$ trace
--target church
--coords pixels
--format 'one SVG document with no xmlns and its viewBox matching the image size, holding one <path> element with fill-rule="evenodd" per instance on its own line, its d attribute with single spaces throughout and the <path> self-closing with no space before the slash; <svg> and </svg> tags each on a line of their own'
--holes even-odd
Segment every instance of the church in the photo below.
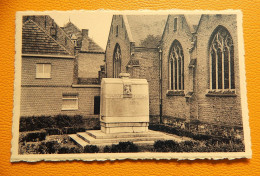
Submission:
<svg viewBox="0 0 260 176">
<path fill-rule="evenodd" d="M 185 128 L 185 124 L 193 122 L 199 124 L 197 130 L 204 130 L 206 129 L 214 131 L 214 126 L 221 126 L 221 128 L 231 131 L 242 131 L 241 96 L 240 87 L 237 22 L 235 14 L 205 14 L 197 15 L 172 14 L 168 15 L 114 15 L 111 24 L 105 55 L 107 77 L 112 77 L 116 78 L 120 72 L 129 72 L 132 78 L 146 78 L 149 84 L 150 108 L 150 122 L 162 122 L 166 124 L 174 124 Z"/>
</svg>

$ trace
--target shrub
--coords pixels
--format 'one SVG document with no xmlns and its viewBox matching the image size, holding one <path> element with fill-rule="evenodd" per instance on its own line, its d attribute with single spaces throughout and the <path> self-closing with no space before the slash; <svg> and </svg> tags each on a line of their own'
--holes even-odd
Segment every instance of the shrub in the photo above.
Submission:
<svg viewBox="0 0 260 176">
<path fill-rule="evenodd" d="M 56 117 L 55 115 L 55 120 L 58 128 L 62 128 L 66 127 L 71 126 L 71 121 L 72 121 L 70 117 L 66 115 L 57 115 Z"/>
<path fill-rule="evenodd" d="M 59 149 L 59 145 L 57 141 L 50 141 L 46 142 L 42 142 L 39 146 L 37 150 L 37 153 L 40 154 L 50 154 L 57 153 L 58 149 Z"/>
<path fill-rule="evenodd" d="M 179 145 L 177 142 L 170 140 L 163 141 L 159 140 L 160 141 L 156 141 L 154 144 L 154 148 L 156 152 L 176 152 L 180 150 Z"/>
<path fill-rule="evenodd" d="M 74 134 L 78 132 L 85 132 L 86 131 L 85 128 L 71 127 L 66 127 L 62 129 L 63 134 Z"/>
<path fill-rule="evenodd" d="M 104 153 L 111 153 L 111 147 L 107 146 L 105 146 L 104 149 Z"/>
<path fill-rule="evenodd" d="M 62 147 L 58 149 L 58 154 L 62 154 L 73 153 L 80 153 L 80 152 L 79 148 L 73 147 Z"/>
<path fill-rule="evenodd" d="M 61 130 L 56 128 L 49 128 L 45 129 L 47 134 L 50 135 L 60 135 L 61 134 Z"/>
<path fill-rule="evenodd" d="M 41 141 L 45 140 L 46 136 L 46 131 L 42 130 L 40 131 L 35 131 L 21 134 L 19 138 L 19 142 L 32 142 Z"/>
<path fill-rule="evenodd" d="M 19 130 L 20 132 L 27 131 L 32 131 L 39 130 L 45 128 L 50 128 L 55 126 L 55 122 L 53 118 L 54 117 L 48 116 L 40 116 L 38 117 L 33 116 L 29 117 L 21 117 L 20 120 L 20 126 Z"/>
<path fill-rule="evenodd" d="M 63 115 L 59 115 L 55 116 L 41 116 L 21 117 L 20 120 L 20 125 L 19 130 L 20 132 L 27 131 L 34 131 L 44 129 L 52 129 L 57 128 L 61 129 L 65 127 L 78 128 L 82 127 L 84 124 L 82 117 L 83 116 L 77 115 L 73 116 Z M 59 132 L 56 130 L 55 132 L 54 130 L 49 133 L 53 133 L 52 132 L 55 134 Z"/>
<path fill-rule="evenodd" d="M 95 145 L 87 145 L 86 147 L 85 145 L 84 152 L 85 153 L 98 153 L 99 152 L 99 148 Z"/>
<path fill-rule="evenodd" d="M 133 142 L 119 142 L 119 144 L 110 146 L 105 146 L 104 151 L 106 153 L 123 153 L 134 152 L 138 152 L 139 150 L 137 146 L 138 145 L 133 144 Z"/>
</svg>

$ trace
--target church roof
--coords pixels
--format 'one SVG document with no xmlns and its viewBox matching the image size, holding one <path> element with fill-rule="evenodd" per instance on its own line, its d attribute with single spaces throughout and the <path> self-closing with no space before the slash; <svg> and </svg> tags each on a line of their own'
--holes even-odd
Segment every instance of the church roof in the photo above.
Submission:
<svg viewBox="0 0 260 176">
<path fill-rule="evenodd" d="M 186 20 L 191 32 L 192 33 L 196 32 L 201 16 L 200 14 L 196 15 L 192 14 L 194 15 L 190 15 L 186 14 L 184 15 L 186 19 Z"/>
<path fill-rule="evenodd" d="M 87 37 L 83 37 L 81 49 L 81 51 L 86 52 L 102 53 L 106 52 L 97 44 L 90 38 L 86 36 Z"/>
<path fill-rule="evenodd" d="M 136 46 L 140 46 L 142 41 L 148 37 L 149 35 L 153 35 L 154 37 L 158 36 L 162 36 L 165 24 L 166 24 L 167 16 L 168 15 L 127 15 L 125 16 L 127 20 L 126 22 L 125 20 L 126 25 L 126 29 L 131 31 L 128 31 L 128 35 L 131 42 L 131 37 L 135 44 Z"/>
<path fill-rule="evenodd" d="M 50 36 L 40 27 L 34 22 L 32 20 L 28 20 L 23 24 L 22 33 L 22 53 L 25 54 L 44 54 L 49 55 L 47 54 L 60 55 L 73 55 L 68 51 L 67 51 L 65 47 L 59 44 L 55 39 Z"/>
</svg>

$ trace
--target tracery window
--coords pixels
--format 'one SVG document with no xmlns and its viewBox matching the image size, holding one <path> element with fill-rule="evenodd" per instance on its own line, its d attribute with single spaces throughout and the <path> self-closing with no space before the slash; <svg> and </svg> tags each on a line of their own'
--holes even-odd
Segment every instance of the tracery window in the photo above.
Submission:
<svg viewBox="0 0 260 176">
<path fill-rule="evenodd" d="M 114 50 L 113 59 L 113 76 L 114 78 L 118 78 L 118 77 L 121 72 L 121 51 L 119 43 L 118 45 L 117 43 Z"/>
<path fill-rule="evenodd" d="M 175 40 L 172 45 L 169 56 L 169 89 L 172 90 L 184 90 L 184 59 L 183 50 L 181 44 L 178 42 L 180 41 Z"/>
<path fill-rule="evenodd" d="M 234 74 L 234 50 L 233 41 L 231 36 L 227 29 L 221 26 L 219 26 L 215 31 L 213 34 L 210 44 L 209 50 L 210 54 L 210 90 L 214 90 L 235 89 Z"/>
</svg>

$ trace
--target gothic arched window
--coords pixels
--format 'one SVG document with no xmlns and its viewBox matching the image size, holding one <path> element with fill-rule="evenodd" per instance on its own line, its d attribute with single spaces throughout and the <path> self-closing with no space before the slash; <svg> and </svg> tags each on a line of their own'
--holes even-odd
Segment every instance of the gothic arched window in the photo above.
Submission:
<svg viewBox="0 0 260 176">
<path fill-rule="evenodd" d="M 175 40 L 172 44 L 170 51 L 169 58 L 169 89 L 172 90 L 184 90 L 184 56 L 182 47 L 179 41 Z"/>
<path fill-rule="evenodd" d="M 114 51 L 113 58 L 113 76 L 114 78 L 118 78 L 118 77 L 121 72 L 121 50 L 119 44 L 116 44 Z"/>
<path fill-rule="evenodd" d="M 220 26 L 214 30 L 209 47 L 210 67 L 210 90 L 214 90 L 235 89 L 234 74 L 234 50 L 233 41 L 231 36 L 227 29 L 221 26 Z"/>
</svg>

